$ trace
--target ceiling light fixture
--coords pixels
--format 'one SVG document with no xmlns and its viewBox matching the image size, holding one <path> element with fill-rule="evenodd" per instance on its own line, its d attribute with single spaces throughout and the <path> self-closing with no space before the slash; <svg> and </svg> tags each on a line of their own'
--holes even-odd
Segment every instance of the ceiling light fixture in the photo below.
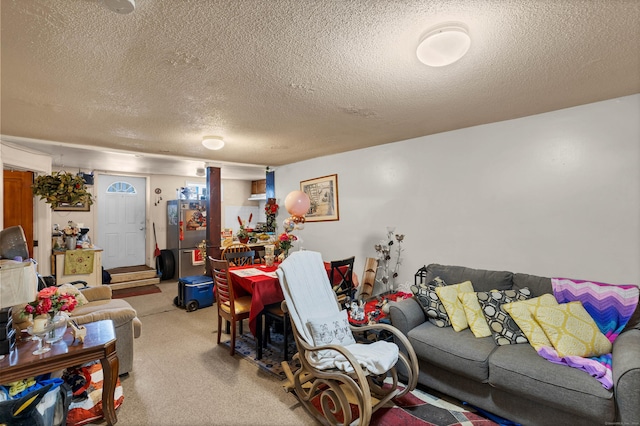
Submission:
<svg viewBox="0 0 640 426">
<path fill-rule="evenodd" d="M 222 138 L 217 136 L 205 136 L 202 141 L 202 145 L 206 148 L 212 150 L 218 150 L 224 147 L 224 142 Z"/>
<path fill-rule="evenodd" d="M 107 8 L 117 13 L 122 14 L 127 14 L 133 12 L 135 9 L 135 0 L 104 0 L 104 3 Z"/>
<path fill-rule="evenodd" d="M 423 63 L 429 66 L 436 67 L 446 66 L 455 62 L 464 56 L 467 52 L 470 46 L 471 42 L 466 25 L 459 23 L 444 23 L 430 29 L 422 37 L 416 52 L 418 59 Z"/>
</svg>

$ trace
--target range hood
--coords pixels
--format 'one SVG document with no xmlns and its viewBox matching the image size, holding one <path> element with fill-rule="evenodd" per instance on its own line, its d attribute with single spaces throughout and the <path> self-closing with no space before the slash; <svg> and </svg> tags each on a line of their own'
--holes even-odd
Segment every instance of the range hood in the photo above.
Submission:
<svg viewBox="0 0 640 426">
<path fill-rule="evenodd" d="M 258 194 L 251 194 L 251 196 L 247 199 L 250 201 L 259 201 L 266 200 L 266 193 L 262 193 Z"/>
</svg>

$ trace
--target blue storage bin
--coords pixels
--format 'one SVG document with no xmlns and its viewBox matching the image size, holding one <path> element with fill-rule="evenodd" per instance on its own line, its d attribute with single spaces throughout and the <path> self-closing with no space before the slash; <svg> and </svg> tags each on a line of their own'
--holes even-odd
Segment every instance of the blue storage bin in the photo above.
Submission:
<svg viewBox="0 0 640 426">
<path fill-rule="evenodd" d="M 174 301 L 175 306 L 184 308 L 189 312 L 205 307 L 212 306 L 214 302 L 213 284 L 213 280 L 211 277 L 202 275 L 198 275 L 180 278 L 178 282 L 178 295 Z"/>
</svg>

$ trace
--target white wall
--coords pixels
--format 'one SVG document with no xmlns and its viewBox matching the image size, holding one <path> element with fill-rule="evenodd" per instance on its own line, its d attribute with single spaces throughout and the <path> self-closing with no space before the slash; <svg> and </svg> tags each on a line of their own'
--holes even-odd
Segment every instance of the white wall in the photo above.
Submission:
<svg viewBox="0 0 640 426">
<path fill-rule="evenodd" d="M 616 283 L 640 283 L 640 94 L 519 119 L 474 127 L 320 158 L 280 167 L 276 171 L 276 192 L 280 205 L 291 190 L 299 189 L 299 181 L 338 173 L 340 221 L 307 223 L 304 230 L 293 232 L 303 238 L 303 248 L 322 252 L 325 261 L 356 255 L 356 271 L 361 277 L 365 257 L 375 257 L 374 243 L 386 237 L 386 225 L 396 225 L 396 233 L 405 233 L 404 256 L 398 283 L 413 282 L 413 275 L 423 264 L 436 263 L 520 272 L 551 277 L 570 277 Z M 288 213 L 282 207 L 278 215 L 279 232 Z"/>
</svg>

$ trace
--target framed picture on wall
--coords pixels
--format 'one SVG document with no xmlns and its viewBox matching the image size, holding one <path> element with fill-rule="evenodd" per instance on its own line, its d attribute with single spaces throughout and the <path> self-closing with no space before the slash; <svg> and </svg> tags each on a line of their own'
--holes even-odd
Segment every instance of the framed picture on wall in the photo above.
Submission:
<svg viewBox="0 0 640 426">
<path fill-rule="evenodd" d="M 330 221 L 339 220 L 338 187 L 338 183 L 337 174 L 330 175 L 300 182 L 300 190 L 304 192 L 309 196 L 310 202 L 310 207 L 305 217 L 307 222 Z"/>
<path fill-rule="evenodd" d="M 65 203 L 61 203 L 56 207 L 52 209 L 55 211 L 90 211 L 90 205 L 86 203 L 79 203 L 75 204 Z"/>
</svg>

